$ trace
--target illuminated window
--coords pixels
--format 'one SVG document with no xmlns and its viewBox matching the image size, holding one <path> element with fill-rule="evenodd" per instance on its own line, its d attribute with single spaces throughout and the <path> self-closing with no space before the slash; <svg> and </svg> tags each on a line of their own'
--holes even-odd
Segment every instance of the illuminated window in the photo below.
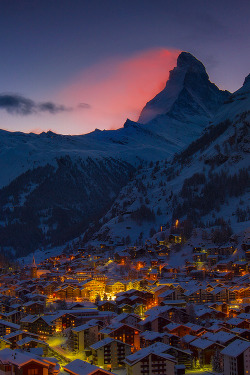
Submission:
<svg viewBox="0 0 250 375">
<path fill-rule="evenodd" d="M 38 375 L 38 368 L 34 368 L 36 369 L 28 369 L 28 375 Z"/>
</svg>

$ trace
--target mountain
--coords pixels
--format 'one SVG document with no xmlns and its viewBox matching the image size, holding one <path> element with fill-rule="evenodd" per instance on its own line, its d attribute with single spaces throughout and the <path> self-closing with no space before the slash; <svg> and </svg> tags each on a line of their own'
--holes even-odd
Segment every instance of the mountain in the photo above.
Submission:
<svg viewBox="0 0 250 375">
<path fill-rule="evenodd" d="M 227 91 L 220 91 L 217 86 L 209 81 L 209 77 L 203 64 L 189 53 L 183 52 L 178 56 L 177 63 L 177 67 L 170 71 L 169 78 L 164 89 L 145 105 L 141 113 L 138 122 L 145 124 L 161 116 L 167 116 L 176 120 L 192 122 L 198 121 L 203 122 L 208 119 L 212 119 L 218 109 L 228 97 L 231 94 Z"/>
<path fill-rule="evenodd" d="M 134 215 L 141 222 L 140 214 L 150 218 L 143 227 L 152 226 L 151 221 L 159 204 L 150 205 L 146 202 L 161 201 L 160 190 L 155 192 L 153 186 L 161 184 L 161 173 L 164 177 L 164 189 L 165 199 L 179 190 L 183 181 L 179 181 L 173 193 L 169 189 L 168 179 L 184 168 L 180 155 L 204 133 L 205 138 L 208 131 L 216 125 L 218 121 L 224 122 L 225 110 L 233 119 L 236 113 L 233 105 L 245 107 L 244 90 L 230 96 L 228 92 L 221 91 L 209 81 L 204 66 L 190 54 L 183 53 L 178 57 L 177 66 L 171 73 L 165 89 L 160 94 L 162 112 L 147 123 L 143 123 L 144 109 L 138 123 L 128 120 L 121 129 L 110 131 L 96 130 L 86 135 L 74 136 L 65 136 L 50 132 L 37 134 L 12 133 L 0 130 L 0 166 L 1 170 L 0 211 L 1 216 L 0 227 L 1 247 L 3 251 L 12 250 L 18 255 L 24 255 L 38 248 L 61 246 L 76 237 L 90 238 L 93 233 L 107 232 L 104 222 L 116 219 L 117 214 L 120 220 L 141 207 L 135 202 L 145 202 L 145 207 Z M 168 205 L 164 220 L 172 215 L 173 207 Z M 147 181 L 146 188 L 153 192 L 147 195 L 141 173 L 145 174 Z M 114 226 L 114 238 L 121 229 Z M 142 230 L 132 223 L 136 231 Z M 212 121 L 213 112 L 217 120 Z M 147 165 L 149 170 L 142 169 Z"/>
<path fill-rule="evenodd" d="M 151 163 L 137 172 L 134 177 L 122 190 L 104 219 L 105 224 L 92 238 L 91 244 L 96 244 L 100 241 L 109 244 L 140 244 L 157 232 L 162 224 L 169 228 L 175 220 L 186 223 L 186 229 L 197 227 L 207 228 L 208 231 L 219 226 L 220 230 L 216 232 L 217 236 L 214 240 L 227 242 L 232 228 L 233 232 L 241 231 L 250 226 L 250 199 L 249 195 L 250 183 L 249 175 L 250 157 L 249 149 L 250 139 L 250 74 L 241 88 L 230 96 L 219 109 L 210 125 L 203 134 L 170 160 Z"/>
</svg>

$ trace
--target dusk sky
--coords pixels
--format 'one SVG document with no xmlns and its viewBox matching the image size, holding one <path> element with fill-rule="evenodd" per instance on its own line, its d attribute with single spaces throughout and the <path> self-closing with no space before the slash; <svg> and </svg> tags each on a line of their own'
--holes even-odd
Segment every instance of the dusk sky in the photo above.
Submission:
<svg viewBox="0 0 250 375">
<path fill-rule="evenodd" d="M 242 86 L 245 76 L 249 74 L 250 48 L 250 29 L 249 24 L 250 4 L 248 0 L 172 0 L 125 0 L 0 0 L 0 48 L 1 52 L 0 67 L 0 128 L 13 131 L 38 132 L 50 130 L 64 134 L 83 134 L 96 129 L 112 129 L 121 127 L 127 118 L 137 121 L 142 106 L 164 87 L 169 72 L 175 65 L 178 54 L 182 51 L 187 51 L 203 62 L 211 79 L 218 87 L 232 92 Z"/>
</svg>

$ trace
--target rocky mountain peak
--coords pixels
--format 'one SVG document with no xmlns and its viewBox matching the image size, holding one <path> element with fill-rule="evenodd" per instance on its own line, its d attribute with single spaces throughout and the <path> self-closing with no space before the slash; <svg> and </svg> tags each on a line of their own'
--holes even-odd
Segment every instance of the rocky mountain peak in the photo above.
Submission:
<svg viewBox="0 0 250 375">
<path fill-rule="evenodd" d="M 205 72 L 206 71 L 204 65 L 197 59 L 191 54 L 187 52 L 181 52 L 177 59 L 177 68 L 185 68 L 193 70 Z"/>
<path fill-rule="evenodd" d="M 165 88 L 150 101 L 146 105 L 142 111 L 138 121 L 143 124 L 148 123 L 160 115 L 166 115 L 181 121 L 185 120 L 189 122 L 190 118 L 202 121 L 210 120 L 219 107 L 231 93 L 219 90 L 217 86 L 209 81 L 209 77 L 203 64 L 191 54 L 187 52 L 183 52 L 178 56 L 177 65 L 170 73 Z"/>
</svg>

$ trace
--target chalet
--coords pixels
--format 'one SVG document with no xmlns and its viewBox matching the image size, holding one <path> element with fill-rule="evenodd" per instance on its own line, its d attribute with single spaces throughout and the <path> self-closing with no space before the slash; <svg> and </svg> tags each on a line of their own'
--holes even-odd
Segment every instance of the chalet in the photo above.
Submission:
<svg viewBox="0 0 250 375">
<path fill-rule="evenodd" d="M 15 324 L 4 320 L 0 319 L 0 336 L 3 336 L 12 332 L 20 329 L 20 325 Z"/>
<path fill-rule="evenodd" d="M 33 356 L 31 353 L 8 349 L 4 349 L 0 351 L 0 368 L 2 373 L 10 374 L 23 375 L 56 375 L 59 373 L 60 367 L 57 363 L 52 361 L 47 358 L 37 357 L 39 356 Z"/>
<path fill-rule="evenodd" d="M 114 339 L 109 337 L 95 343 L 90 346 L 92 352 L 93 360 L 93 364 L 97 366 L 104 367 L 102 368 L 108 369 L 120 367 L 124 367 L 124 361 L 127 356 L 131 354 L 131 346 L 119 340 Z"/>
<path fill-rule="evenodd" d="M 232 328 L 236 328 L 249 329 L 250 327 L 250 323 L 246 320 L 242 319 L 238 317 L 237 318 L 233 318 L 229 319 L 226 323 L 226 326 L 232 329 Z"/>
<path fill-rule="evenodd" d="M 49 323 L 49 321 L 52 322 L 50 323 L 55 325 L 55 331 L 57 332 L 61 332 L 66 329 L 72 327 L 74 327 L 76 322 L 76 316 L 70 313 L 62 311 L 55 315 L 45 316 L 44 316 Z"/>
<path fill-rule="evenodd" d="M 175 335 L 181 338 L 186 335 L 191 333 L 192 328 L 189 327 L 182 324 L 174 323 L 172 322 L 165 326 L 164 329 L 165 331 Z"/>
<path fill-rule="evenodd" d="M 71 335 L 72 349 L 75 351 L 82 351 L 89 347 L 89 346 L 97 341 L 98 341 L 98 334 L 100 330 L 103 326 L 103 322 L 100 321 L 96 319 L 91 319 L 86 323 L 80 326 L 72 328 L 71 331 Z"/>
<path fill-rule="evenodd" d="M 116 310 L 116 303 L 113 301 L 107 300 L 103 300 L 105 301 L 99 301 L 98 304 L 98 310 L 103 311 L 110 311 L 115 312 Z"/>
<path fill-rule="evenodd" d="M 115 322 L 104 328 L 100 331 L 100 334 L 102 339 L 108 337 L 114 338 L 114 339 L 122 341 L 127 344 L 131 345 L 133 347 L 138 350 L 140 347 L 140 332 L 142 331 L 137 328 L 129 326 L 129 325 L 117 322 Z"/>
<path fill-rule="evenodd" d="M 10 348 L 12 349 L 16 349 L 17 347 L 16 343 L 26 337 L 29 336 L 29 337 L 38 338 L 38 335 L 33 334 L 29 332 L 26 332 L 21 330 L 17 330 L 13 332 L 4 336 L 3 335 L 3 339 L 8 340 L 8 341 L 10 344 Z"/>
<path fill-rule="evenodd" d="M 142 320 L 138 315 L 131 313 L 123 313 L 114 318 L 114 321 L 122 323 L 127 324 L 136 328 L 140 328 L 140 326 L 139 325 Z"/>
<path fill-rule="evenodd" d="M 51 316 L 47 316 L 27 315 L 27 316 L 22 319 L 21 318 L 20 324 L 21 322 L 21 328 L 30 332 L 33 333 L 37 334 L 42 337 L 45 337 L 54 333 L 56 329 L 56 324 L 51 322 Z"/>
<path fill-rule="evenodd" d="M 147 373 L 148 374 L 156 373 L 161 374 L 175 375 L 175 369 L 176 361 L 174 357 L 168 354 L 163 353 L 162 347 L 163 343 L 157 343 L 145 348 L 144 348 L 135 353 L 128 356 L 125 361 L 127 372 L 127 374 L 134 375 Z"/>
<path fill-rule="evenodd" d="M 125 284 L 119 281 L 113 282 L 115 281 L 110 281 L 106 283 L 105 292 L 108 293 L 115 295 L 116 294 L 120 292 L 124 292 L 125 290 Z"/>
<path fill-rule="evenodd" d="M 219 351 L 223 349 L 222 345 L 213 341 L 200 337 L 202 338 L 198 338 L 190 343 L 190 348 L 193 353 L 195 360 L 199 360 L 200 365 L 202 366 L 206 365 L 210 365 L 212 357 L 213 357 L 215 351 L 219 349 Z"/>
<path fill-rule="evenodd" d="M 250 354 L 250 342 L 243 340 L 238 339 L 233 342 L 221 351 L 222 356 L 223 354 L 224 368 L 224 374 L 230 375 L 249 374 L 250 372 L 250 360 L 249 362 Z"/>
<path fill-rule="evenodd" d="M 164 327 L 171 322 L 167 319 L 161 316 L 154 314 L 153 314 L 149 316 L 144 320 L 142 320 L 139 324 L 143 331 L 150 330 L 148 331 L 153 331 L 161 333 L 164 332 Z"/>
<path fill-rule="evenodd" d="M 114 375 L 114 374 L 110 372 L 99 367 L 79 359 L 75 359 L 77 360 L 72 361 L 62 368 L 65 370 L 63 371 L 70 375 Z"/>
<path fill-rule="evenodd" d="M 176 290 L 172 290 L 171 289 L 167 290 L 158 295 L 158 304 L 161 304 L 163 301 L 168 300 L 175 300 L 176 298 L 177 293 Z"/>
<path fill-rule="evenodd" d="M 48 353 L 48 349 L 49 345 L 47 342 L 37 339 L 33 337 L 26 336 L 26 337 L 16 342 L 16 347 L 17 349 L 21 349 L 26 351 L 30 351 L 30 349 L 37 348 L 41 348 L 44 356 L 45 355 Z"/>
<path fill-rule="evenodd" d="M 38 315 L 43 313 L 44 311 L 44 303 L 39 301 L 30 301 L 23 304 L 25 314 L 31 314 Z"/>
<path fill-rule="evenodd" d="M 155 332 L 150 330 L 146 330 L 146 331 L 141 333 L 140 336 L 140 347 L 143 348 L 144 348 L 156 343 L 157 342 L 164 342 L 164 333 Z"/>
<path fill-rule="evenodd" d="M 127 303 L 123 303 L 119 305 L 118 304 L 117 309 L 119 314 L 124 313 L 133 313 L 134 309 L 134 308 L 131 304 Z"/>
</svg>

